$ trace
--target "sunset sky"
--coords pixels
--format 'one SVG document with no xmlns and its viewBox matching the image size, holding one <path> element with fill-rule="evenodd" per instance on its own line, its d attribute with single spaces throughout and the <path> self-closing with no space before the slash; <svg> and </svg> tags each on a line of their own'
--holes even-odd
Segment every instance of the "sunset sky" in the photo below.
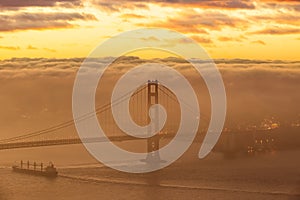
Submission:
<svg viewBox="0 0 300 200">
<path fill-rule="evenodd" d="M 300 44 L 300 1 L 296 0 L 192 0 L 157 0 L 152 1 L 130 0 L 107 1 L 101 0 L 0 0 L 0 59 L 9 59 L 15 57 L 30 57 L 63 58 L 86 57 L 98 44 L 111 37 L 122 32 L 140 28 L 153 27 L 166 28 L 180 32 L 194 39 L 206 49 L 212 58 L 238 58 L 284 60 L 300 60 L 299 50 Z M 156 42 L 160 38 L 145 38 Z M 170 41 L 175 44 L 181 41 Z"/>
</svg>

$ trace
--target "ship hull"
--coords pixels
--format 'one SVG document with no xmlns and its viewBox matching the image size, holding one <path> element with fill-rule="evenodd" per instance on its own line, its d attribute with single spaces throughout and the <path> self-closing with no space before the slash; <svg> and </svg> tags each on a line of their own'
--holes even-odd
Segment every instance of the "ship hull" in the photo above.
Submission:
<svg viewBox="0 0 300 200">
<path fill-rule="evenodd" d="M 52 171 L 50 172 L 37 170 L 22 168 L 21 168 L 14 166 L 12 168 L 14 172 L 26 174 L 32 175 L 41 176 L 52 178 L 58 177 L 56 176 L 58 175 L 57 171 Z"/>
</svg>

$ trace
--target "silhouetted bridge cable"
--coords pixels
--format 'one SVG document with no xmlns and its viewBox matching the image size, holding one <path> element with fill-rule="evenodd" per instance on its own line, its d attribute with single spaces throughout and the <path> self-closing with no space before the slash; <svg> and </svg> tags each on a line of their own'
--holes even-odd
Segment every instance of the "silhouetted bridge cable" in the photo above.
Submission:
<svg viewBox="0 0 300 200">
<path fill-rule="evenodd" d="M 79 123 L 90 118 L 94 116 L 95 112 L 90 112 L 81 116 L 76 119 L 67 121 L 47 128 L 22 135 L 0 140 L 0 149 L 11 148 L 17 148 L 29 146 L 40 146 L 53 145 L 68 144 L 72 144 L 84 142 L 101 141 L 103 138 L 85 139 L 73 138 L 65 139 L 67 138 L 55 139 L 42 139 L 38 141 L 23 141 L 26 139 L 33 138 L 44 135 L 56 132 L 67 127 L 73 126 L 75 121 Z M 125 94 L 118 99 L 114 102 L 108 103 L 95 109 L 97 115 L 101 114 L 107 111 L 110 111 L 111 107 L 117 105 L 121 103 L 131 95 L 131 98 L 137 98 L 137 102 L 135 107 L 138 107 L 137 111 L 135 111 L 138 116 L 140 111 L 144 105 L 142 105 L 141 101 L 145 101 L 147 94 L 145 89 L 148 85 L 146 83 L 136 90 L 137 91 L 133 90 Z M 179 103 L 178 102 L 174 94 L 167 88 L 162 85 L 159 85 L 159 90 L 167 96 L 166 102 L 168 103 L 171 98 L 175 103 Z M 130 136 L 110 136 L 109 139 L 115 141 L 126 140 L 139 139 L 137 138 L 133 138 Z M 148 115 L 146 115 L 146 122 L 148 118 Z M 167 107 L 169 104 L 167 103 Z"/>
<path fill-rule="evenodd" d="M 154 82 L 146 82 L 138 88 L 131 91 L 118 98 L 114 102 L 110 102 L 98 107 L 93 111 L 87 113 L 79 117 L 44 129 L 13 137 L 0 140 L 0 150 L 22 148 L 61 145 L 86 143 L 99 142 L 107 142 L 107 138 L 111 141 L 125 141 L 142 140 L 147 141 L 148 152 L 155 152 L 159 147 L 159 141 L 165 142 L 168 140 L 160 140 L 163 138 L 170 138 L 174 137 L 178 129 L 180 120 L 180 106 L 182 106 L 190 112 L 192 116 L 198 117 L 198 114 L 183 99 L 179 99 L 172 91 L 156 81 Z M 126 108 L 122 106 L 120 109 L 129 109 L 131 117 L 139 126 L 144 126 L 149 124 L 149 107 L 157 103 L 161 104 L 167 112 L 167 120 L 161 132 L 152 137 L 145 139 L 124 134 L 124 132 L 117 126 L 112 114 L 112 107 L 116 106 L 131 98 Z M 215 148 L 216 151 L 220 151 L 227 155 L 233 152 L 257 149 L 272 148 L 276 139 L 281 131 L 275 130 L 258 130 L 240 130 L 223 132 Z M 80 123 L 95 116 L 96 113 L 99 122 L 107 137 L 87 138 L 68 138 L 59 131 L 68 127 L 74 126 L 75 122 Z M 201 112 L 201 117 L 205 122 L 209 122 L 210 118 Z M 55 134 L 59 134 L 62 138 L 54 139 Z M 152 85 L 154 88 L 154 93 L 151 89 Z M 51 138 L 39 138 L 48 136 Z M 126 117 L 121 120 L 128 120 Z M 178 104 L 180 100 L 182 105 Z"/>
<path fill-rule="evenodd" d="M 79 122 L 79 123 L 83 121 L 92 117 L 95 113 L 95 112 L 92 111 L 81 116 L 79 118 L 70 120 L 41 130 L 18 136 L 0 140 L 0 143 L 4 143 L 22 140 L 25 139 L 30 138 L 49 133 L 68 127 L 74 125 L 74 121 Z M 112 103 L 108 103 L 103 106 L 99 107 L 94 110 L 96 110 L 96 114 L 99 114 L 108 110 L 113 106 L 121 103 L 127 96 L 133 92 L 133 91 L 130 91 Z M 136 95 L 143 90 L 146 86 L 143 86 L 135 92 L 133 94 L 133 96 Z"/>
<path fill-rule="evenodd" d="M 169 98 L 170 99 L 177 103 L 179 103 L 177 99 L 178 97 L 173 96 L 175 95 L 171 95 L 171 91 L 169 89 L 165 90 L 164 91 L 165 87 L 163 86 L 164 89 L 163 89 L 160 87 L 158 88 L 159 90 L 160 91 L 168 96 Z M 200 113 L 196 113 L 195 110 L 182 99 L 179 100 L 184 104 L 182 105 L 186 107 L 184 108 L 186 108 L 196 116 L 200 117 L 200 116 L 198 116 Z M 210 120 L 208 116 L 203 113 L 201 113 L 201 119 L 202 118 L 205 122 L 209 122 Z"/>
</svg>

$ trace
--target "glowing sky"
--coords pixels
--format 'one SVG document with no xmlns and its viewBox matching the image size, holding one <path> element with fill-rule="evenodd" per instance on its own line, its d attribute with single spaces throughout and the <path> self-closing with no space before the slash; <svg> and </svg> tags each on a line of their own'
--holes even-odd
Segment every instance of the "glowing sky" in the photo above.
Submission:
<svg viewBox="0 0 300 200">
<path fill-rule="evenodd" d="M 300 0 L 294 0 L 185 0 L 158 0 L 152 1 L 130 0 L 105 1 L 101 0 L 0 0 L 0 59 L 8 59 L 14 57 L 45 57 L 56 58 L 85 57 L 101 42 L 121 32 L 138 28 L 153 27 L 166 28 L 178 31 L 192 38 L 204 47 L 213 58 L 240 58 L 286 60 L 300 60 Z M 155 42 L 160 38 L 143 38 Z M 179 41 L 168 41 L 175 44 Z"/>
</svg>

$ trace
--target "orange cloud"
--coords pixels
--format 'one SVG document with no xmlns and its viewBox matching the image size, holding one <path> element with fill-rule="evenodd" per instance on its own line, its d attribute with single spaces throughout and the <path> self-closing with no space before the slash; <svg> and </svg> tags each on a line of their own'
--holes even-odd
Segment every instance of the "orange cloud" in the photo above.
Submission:
<svg viewBox="0 0 300 200">
<path fill-rule="evenodd" d="M 86 21 L 97 20 L 97 19 L 94 15 L 82 13 L 83 14 L 77 13 L 24 13 L 20 13 L 16 12 L 15 14 L 11 15 L 3 15 L 5 14 L 0 15 L 0 31 L 4 32 L 5 31 L 31 30 L 53 29 L 62 28 L 71 28 L 75 26 L 69 22 L 73 21 L 82 20 Z"/>
<path fill-rule="evenodd" d="M 222 13 L 216 12 L 210 12 L 198 13 L 194 11 L 189 12 L 182 12 L 179 16 L 175 17 L 170 17 L 164 21 L 160 21 L 150 22 L 142 24 L 136 24 L 142 26 L 155 27 L 159 27 L 173 29 L 185 33 L 202 34 L 206 34 L 208 33 L 206 29 L 211 30 L 220 30 L 225 27 L 239 27 L 240 29 L 248 27 L 248 22 L 245 20 L 227 15 Z"/>
<path fill-rule="evenodd" d="M 45 48 L 43 48 L 44 50 L 50 52 L 54 53 L 57 52 L 55 49 Z"/>
<path fill-rule="evenodd" d="M 0 46 L 0 49 L 11 50 L 18 50 L 21 48 L 17 46 Z"/>
<path fill-rule="evenodd" d="M 258 41 L 252 41 L 252 43 L 261 44 L 262 45 L 266 45 L 266 43 L 265 42 L 261 40 L 256 40 Z"/>
<path fill-rule="evenodd" d="M 156 37 L 152 36 L 144 38 L 141 38 L 141 40 L 148 41 L 160 41 L 160 39 Z"/>
<path fill-rule="evenodd" d="M 208 32 L 202 27 L 195 25 L 191 25 L 179 23 L 173 22 L 166 20 L 168 21 L 158 21 L 150 23 L 139 24 L 139 23 L 135 25 L 141 26 L 144 27 L 142 26 L 152 27 L 165 28 L 178 31 L 179 32 L 185 33 L 200 34 L 208 34 Z"/>
<path fill-rule="evenodd" d="M 228 42 L 232 41 L 241 42 L 243 38 L 244 39 L 245 38 L 237 37 L 230 37 L 222 36 L 218 38 L 218 40 L 224 42 Z"/>
<path fill-rule="evenodd" d="M 195 25 L 190 25 L 190 27 L 187 23 L 186 25 L 184 24 L 172 23 L 167 20 L 168 21 L 161 21 L 151 22 L 140 24 L 142 23 L 137 23 L 136 25 L 143 27 L 152 27 L 161 28 L 165 28 L 178 31 L 179 32 L 185 33 L 202 34 L 208 34 L 208 32 L 202 27 L 198 27 Z"/>
<path fill-rule="evenodd" d="M 101 7 L 106 10 L 113 11 L 119 11 L 122 9 L 129 8 L 133 9 L 138 6 L 139 7 L 147 7 L 146 3 L 154 3 L 158 4 L 162 6 L 181 7 L 190 7 L 197 8 L 195 7 L 212 8 L 235 9 L 254 9 L 255 7 L 252 0 L 200 0 L 202 1 L 196 0 L 159 0 L 147 1 L 147 2 L 140 0 L 121 0 L 113 1 L 109 2 L 104 0 L 93 0 L 93 3 Z"/>
<path fill-rule="evenodd" d="M 292 2 L 299 3 L 299 0 L 259 0 L 262 2 L 272 2 L 281 3 Z"/>
<path fill-rule="evenodd" d="M 260 21 L 274 23 L 290 25 L 300 25 L 300 17 L 299 13 L 295 13 L 291 12 L 292 13 L 285 13 L 279 12 L 274 15 L 261 15 L 253 17 L 251 17 L 249 18 L 256 21 Z"/>
<path fill-rule="evenodd" d="M 300 29 L 298 28 L 269 28 L 261 30 L 257 31 L 251 33 L 254 34 L 262 34 L 279 35 L 294 34 L 298 34 L 300 33 Z"/>
<path fill-rule="evenodd" d="M 81 0 L 1 0 L 0 5 L 2 7 L 33 7 L 31 6 L 38 7 L 43 7 L 47 6 L 48 7 L 58 5 L 63 5 L 67 6 L 74 5 L 81 5 Z"/>
<path fill-rule="evenodd" d="M 253 1 L 249 0 L 201 0 L 203 1 L 195 0 L 188 0 L 184 1 L 178 0 L 164 0 L 166 1 L 162 1 L 162 2 L 170 4 L 176 4 L 179 6 L 186 5 L 184 6 L 189 6 L 195 8 L 195 7 L 212 8 L 232 9 L 254 9 L 255 7 L 253 3 Z"/>
<path fill-rule="evenodd" d="M 107 12 L 120 12 L 121 10 L 128 9 L 132 10 L 137 9 L 148 9 L 148 5 L 143 1 L 139 0 L 118 0 L 114 1 L 98 0 L 91 0 L 92 3 L 99 8 Z"/>
<path fill-rule="evenodd" d="M 142 18 L 146 18 L 144 16 L 136 14 L 130 13 L 125 13 L 127 14 L 123 14 L 122 13 L 121 18 L 138 18 L 136 19 Z"/>
<path fill-rule="evenodd" d="M 30 50 L 37 50 L 38 48 L 31 46 L 33 45 L 28 45 L 27 49 Z"/>
<path fill-rule="evenodd" d="M 260 0 L 259 2 L 265 5 L 263 6 L 266 7 L 266 6 L 273 9 L 279 10 L 280 8 L 284 8 L 293 11 L 300 11 L 300 5 L 299 0 Z"/>
<path fill-rule="evenodd" d="M 210 39 L 210 38 L 198 36 L 199 35 L 194 35 L 190 37 L 201 44 L 201 43 L 210 44 L 214 42 Z"/>
</svg>

